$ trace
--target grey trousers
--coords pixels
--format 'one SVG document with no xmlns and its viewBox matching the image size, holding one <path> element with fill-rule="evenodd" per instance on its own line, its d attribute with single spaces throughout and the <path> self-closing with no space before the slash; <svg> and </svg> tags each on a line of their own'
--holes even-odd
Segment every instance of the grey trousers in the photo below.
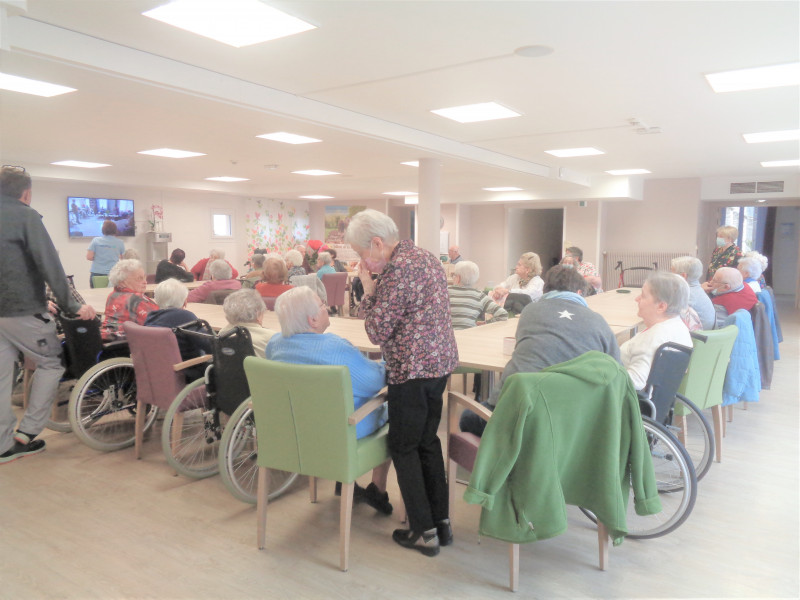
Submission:
<svg viewBox="0 0 800 600">
<path fill-rule="evenodd" d="M 17 421 L 11 406 L 11 399 L 13 384 L 14 363 L 20 351 L 35 361 L 37 366 L 33 378 L 27 410 L 17 429 L 30 435 L 38 435 L 46 425 L 64 368 L 61 362 L 62 349 L 57 337 L 54 317 L 48 313 L 22 317 L 0 317 L 0 454 L 10 449 L 14 444 L 13 435 Z"/>
</svg>

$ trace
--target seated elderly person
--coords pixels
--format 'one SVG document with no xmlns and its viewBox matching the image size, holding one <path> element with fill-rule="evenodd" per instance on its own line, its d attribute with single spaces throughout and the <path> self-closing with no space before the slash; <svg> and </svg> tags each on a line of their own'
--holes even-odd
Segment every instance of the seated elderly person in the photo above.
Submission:
<svg viewBox="0 0 800 600">
<path fill-rule="evenodd" d="M 133 259 L 125 259 L 116 263 L 109 273 L 109 282 L 114 290 L 109 294 L 104 311 L 101 334 L 105 341 L 124 338 L 123 323 L 130 320 L 142 326 L 148 314 L 160 307 L 155 302 L 144 294 L 147 285 L 144 269 L 140 261 Z"/>
<path fill-rule="evenodd" d="M 233 278 L 232 269 L 229 263 L 223 260 L 215 260 L 209 264 L 207 271 L 211 274 L 212 279 L 202 284 L 201 286 L 190 291 L 188 297 L 188 302 L 205 302 L 213 291 L 222 290 L 237 290 L 241 289 L 241 282 Z"/>
<path fill-rule="evenodd" d="M 257 253 L 251 257 L 250 262 L 251 270 L 243 276 L 246 279 L 262 280 L 263 276 L 263 266 L 266 260 L 267 254 Z"/>
<path fill-rule="evenodd" d="M 334 248 L 330 248 L 326 251 L 331 255 L 333 262 L 333 266 L 336 272 L 347 272 L 347 269 L 342 262 L 337 259 L 337 252 Z"/>
<path fill-rule="evenodd" d="M 727 316 L 741 309 L 748 311 L 759 301 L 750 285 L 745 285 L 742 275 L 737 268 L 729 267 L 721 267 L 715 273 L 709 284 L 712 303 L 715 307 L 717 323 L 717 327 L 721 327 Z"/>
<path fill-rule="evenodd" d="M 216 260 L 225 260 L 225 252 L 221 250 L 213 249 L 209 252 L 209 257 L 200 260 L 192 267 L 191 272 L 194 276 L 195 280 L 200 281 L 206 281 L 211 279 L 211 273 L 209 270 L 210 263 Z M 225 261 L 231 268 L 231 278 L 238 278 L 238 272 L 229 262 Z"/>
<path fill-rule="evenodd" d="M 586 278 L 591 277 L 599 277 L 598 269 L 591 263 L 583 261 L 583 251 L 578 247 L 573 246 L 565 248 L 565 257 L 569 257 L 573 258 L 575 267 L 579 274 Z"/>
<path fill-rule="evenodd" d="M 474 287 L 479 277 L 479 270 L 478 265 L 470 261 L 462 260 L 455 264 L 453 277 L 454 285 L 447 287 L 450 300 L 450 309 L 453 328 L 457 330 L 475 327 L 479 318 L 486 314 L 488 319 L 492 318 L 497 321 L 502 321 L 508 318 L 507 311 L 493 301 L 488 295 Z"/>
<path fill-rule="evenodd" d="M 260 293 L 262 297 L 278 297 L 283 293 L 293 288 L 293 286 L 286 283 L 288 276 L 288 272 L 285 262 L 279 259 L 272 257 L 268 257 L 263 268 L 263 281 L 255 286 L 256 291 Z"/>
<path fill-rule="evenodd" d="M 331 255 L 328 251 L 319 253 L 318 258 L 318 263 L 319 267 L 317 271 L 317 275 L 320 280 L 324 274 L 332 274 L 336 273 L 336 269 L 333 266 L 333 259 Z"/>
<path fill-rule="evenodd" d="M 286 252 L 284 256 L 287 268 L 288 268 L 288 278 L 298 275 L 305 275 L 307 274 L 303 266 L 304 246 L 302 254 L 298 249 L 293 249 Z"/>
<path fill-rule="evenodd" d="M 349 368 L 353 389 L 354 408 L 357 409 L 377 394 L 386 385 L 386 372 L 383 364 L 368 359 L 348 341 L 334 334 L 324 332 L 330 324 L 329 316 L 324 304 L 311 288 L 300 287 L 290 290 L 278 297 L 275 308 L 282 330 L 271 338 L 266 348 L 266 358 L 289 363 L 313 365 L 343 365 Z M 375 509 L 388 515 L 393 511 L 386 490 L 386 482 L 390 461 L 373 470 L 372 483 L 365 489 L 356 486 L 355 498 L 363 499 Z M 362 438 L 373 433 L 387 422 L 388 416 L 387 408 L 385 403 L 356 425 L 356 438 Z"/>
<path fill-rule="evenodd" d="M 516 345 L 512 356 L 505 368 L 499 383 L 484 406 L 493 411 L 498 400 L 503 383 L 512 374 L 523 372 L 537 372 L 543 369 L 572 359 L 592 350 L 603 352 L 619 360 L 620 352 L 616 337 L 603 317 L 589 309 L 584 298 L 588 285 L 585 280 L 575 269 L 560 264 L 549 269 L 544 278 L 544 294 L 540 301 L 526 306 L 520 316 L 516 334 Z M 486 422 L 470 411 L 466 411 L 461 415 L 460 428 L 465 431 L 481 436 Z"/>
<path fill-rule="evenodd" d="M 539 256 L 531 251 L 522 254 L 515 268 L 515 272 L 508 277 L 506 281 L 497 286 L 490 294 L 495 302 L 502 306 L 509 294 L 524 294 L 530 296 L 531 300 L 535 302 L 543 295 L 543 281 L 541 277 L 542 267 Z"/>
<path fill-rule="evenodd" d="M 589 286 L 587 293 L 589 295 L 603 292 L 602 285 L 602 281 L 600 277 L 595 275 L 583 275 Z M 574 256 L 567 254 L 562 259 L 559 264 L 569 267 L 575 268 L 580 273 L 579 268 L 582 263 Z M 583 263 L 587 265 L 591 263 Z"/>
<path fill-rule="evenodd" d="M 188 271 L 185 262 L 185 253 L 181 248 L 177 248 L 172 251 L 169 259 L 165 259 L 159 262 L 156 269 L 155 278 L 155 282 L 159 283 L 171 278 L 186 282 L 194 281 L 194 275 Z"/>
<path fill-rule="evenodd" d="M 761 261 L 756 256 L 744 256 L 738 263 L 737 268 L 742 275 L 744 283 L 751 287 L 755 293 L 759 293 L 763 291 L 760 281 L 763 270 Z"/>
<path fill-rule="evenodd" d="M 703 274 L 703 264 L 698 258 L 690 256 L 681 256 L 671 260 L 671 271 L 685 279 L 689 287 L 689 297 L 688 306 L 695 311 L 699 319 L 702 329 L 707 330 L 713 329 L 715 325 L 715 311 L 710 299 L 698 281 Z"/>
<path fill-rule="evenodd" d="M 681 312 L 688 306 L 689 290 L 687 282 L 676 273 L 654 272 L 648 277 L 643 286 L 641 294 L 635 298 L 638 305 L 638 316 L 642 318 L 646 329 L 620 346 L 620 359 L 631 378 L 635 389 L 639 391 L 645 387 L 656 351 L 664 342 L 673 342 L 692 348 L 692 342 L 689 330 L 681 318 Z"/>
<path fill-rule="evenodd" d="M 154 297 L 160 309 L 149 312 L 144 322 L 144 326 L 176 328 L 197 321 L 197 316 L 186 308 L 188 292 L 188 288 L 178 280 L 170 278 L 158 284 L 155 290 Z M 177 340 L 182 360 L 188 360 L 212 352 L 212 345 L 209 341 L 198 338 L 178 335 Z M 183 372 L 187 380 L 192 380 L 203 377 L 206 366 L 202 364 L 187 368 Z M 209 333 L 213 332 L 196 325 L 188 329 Z"/>
<path fill-rule="evenodd" d="M 263 319 L 266 309 L 261 296 L 256 290 L 246 289 L 229 294 L 223 304 L 223 311 L 229 325 L 220 331 L 220 335 L 227 333 L 236 326 L 246 328 L 250 334 L 254 350 L 257 356 L 264 358 L 267 344 L 276 332 L 263 326 Z"/>
<path fill-rule="evenodd" d="M 761 286 L 762 290 L 767 288 L 767 284 L 764 275 L 764 273 L 767 269 L 769 265 L 769 261 L 768 257 L 762 254 L 757 251 L 751 251 L 744 253 L 743 258 L 750 257 L 756 258 L 759 262 L 761 266 L 762 273 L 758 281 Z"/>
</svg>

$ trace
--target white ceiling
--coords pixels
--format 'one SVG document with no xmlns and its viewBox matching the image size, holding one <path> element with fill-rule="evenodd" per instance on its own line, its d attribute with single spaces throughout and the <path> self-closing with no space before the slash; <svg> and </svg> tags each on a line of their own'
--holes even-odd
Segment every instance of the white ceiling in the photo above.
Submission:
<svg viewBox="0 0 800 600">
<path fill-rule="evenodd" d="M 604 175 L 608 169 L 645 168 L 653 172 L 643 178 L 779 178 L 798 174 L 798 168 L 764 169 L 759 161 L 799 158 L 798 142 L 745 144 L 742 133 L 800 128 L 800 94 L 798 86 L 715 95 L 702 76 L 707 73 L 797 61 L 800 53 L 800 4 L 796 2 L 739 2 L 271 1 L 267 2 L 319 27 L 295 36 L 238 49 L 170 27 L 140 15 L 164 0 L 0 0 L 9 15 L 0 32 L 0 71 L 77 88 L 77 92 L 47 99 L 0 90 L 0 157 L 4 163 L 25 165 L 35 176 L 223 192 L 280 199 L 323 193 L 344 201 L 377 198 L 389 190 L 417 190 L 418 170 L 399 163 L 424 157 L 437 157 L 442 163 L 441 193 L 443 202 L 478 202 L 495 198 L 548 200 L 634 196 L 638 181 Z M 461 125 L 430 113 L 431 109 L 493 100 L 523 113 L 521 118 Z M 321 138 L 324 143 L 294 146 L 258 139 L 255 135 L 280 130 Z M 203 157 L 179 160 L 138 155 L 137 151 L 164 146 L 207 153 Z M 600 156 L 556 160 L 544 150 L 591 145 L 607 152 Z M 69 159 L 110 163 L 112 167 L 92 170 L 50 166 L 51 162 Z M 546 57 L 524 58 L 513 54 L 517 47 L 542 44 L 554 48 Z M 290 171 L 311 168 L 339 171 L 342 175 L 319 177 L 296 176 Z M 634 116 L 663 132 L 639 135 L 627 121 Z M 498 196 L 480 188 L 512 185 L 525 191 Z M 203 181 L 221 175 L 247 177 L 252 181 L 226 184 Z"/>
</svg>

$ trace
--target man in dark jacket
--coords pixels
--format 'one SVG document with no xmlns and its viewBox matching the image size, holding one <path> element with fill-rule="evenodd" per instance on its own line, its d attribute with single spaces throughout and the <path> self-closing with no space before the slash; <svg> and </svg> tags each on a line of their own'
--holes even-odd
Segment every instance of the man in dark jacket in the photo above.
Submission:
<svg viewBox="0 0 800 600">
<path fill-rule="evenodd" d="M 87 320 L 96 317 L 92 306 L 76 302 L 70 292 L 65 274 L 52 241 L 43 224 L 41 215 L 31 208 L 31 178 L 23 167 L 3 166 L 0 175 L 0 281 L 4 282 L 0 290 L 0 465 L 43 450 L 46 442 L 34 439 L 45 427 L 64 367 L 61 363 L 61 347 L 56 334 L 56 326 L 45 297 L 45 282 L 49 285 L 61 309 Z M 20 351 L 37 362 L 28 407 L 18 429 L 14 431 L 17 421 L 10 404 L 14 364 Z"/>
</svg>

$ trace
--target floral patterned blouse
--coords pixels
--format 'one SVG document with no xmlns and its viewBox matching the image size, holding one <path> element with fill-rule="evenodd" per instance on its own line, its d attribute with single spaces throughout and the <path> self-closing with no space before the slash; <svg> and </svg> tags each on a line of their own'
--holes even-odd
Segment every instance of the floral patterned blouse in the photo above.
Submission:
<svg viewBox="0 0 800 600">
<path fill-rule="evenodd" d="M 736 267 L 739 261 L 742 257 L 742 253 L 739 247 L 734 244 L 725 249 L 717 247 L 713 251 L 708 270 L 707 276 L 707 280 L 710 281 L 718 269 L 722 267 Z"/>
<path fill-rule="evenodd" d="M 360 304 L 367 333 L 372 342 L 380 345 L 385 359 L 389 384 L 400 384 L 412 379 L 443 377 L 451 373 L 458 365 L 458 354 L 451 319 L 445 271 L 438 258 L 428 251 L 417 247 L 409 240 L 402 240 L 394 249 L 388 263 L 376 281 L 375 295 L 365 296 Z"/>
</svg>

